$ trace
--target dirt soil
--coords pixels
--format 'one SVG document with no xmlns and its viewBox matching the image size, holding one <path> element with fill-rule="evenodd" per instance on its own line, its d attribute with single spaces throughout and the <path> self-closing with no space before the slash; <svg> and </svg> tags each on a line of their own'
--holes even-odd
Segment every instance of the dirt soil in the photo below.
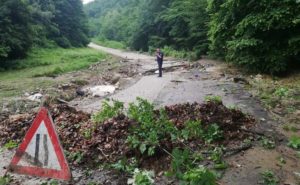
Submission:
<svg viewBox="0 0 300 185">
<path fill-rule="evenodd" d="M 227 139 L 223 141 L 223 144 L 231 147 L 238 146 L 242 140 L 251 137 L 255 143 L 250 149 L 241 151 L 234 155 L 229 155 L 226 159 L 230 166 L 223 175 L 218 184 L 239 185 L 261 184 L 262 180 L 260 173 L 266 170 L 273 170 L 280 179 L 280 184 L 295 185 L 300 184 L 299 178 L 296 174 L 300 172 L 300 163 L 295 151 L 287 147 L 287 138 L 281 131 L 280 126 L 261 105 L 260 101 L 252 96 L 245 88 L 248 84 L 246 78 L 233 69 L 222 63 L 207 59 L 203 59 L 192 64 L 179 60 L 167 59 L 164 64 L 165 69 L 163 78 L 159 78 L 154 73 L 156 69 L 156 63 L 153 57 L 146 55 L 112 49 L 90 44 L 92 48 L 104 51 L 122 59 L 111 62 L 93 65 L 90 69 L 65 75 L 70 79 L 70 83 L 59 87 L 59 99 L 66 101 L 68 105 L 57 105 L 57 99 L 45 98 L 44 103 L 52 105 L 50 109 L 59 134 L 65 150 L 75 153 L 79 151 L 86 157 L 97 156 L 96 160 L 104 163 L 117 161 L 120 155 L 132 156 L 132 152 L 124 143 L 128 129 L 132 123 L 127 117 L 121 116 L 106 122 L 91 135 L 85 132 L 91 128 L 90 114 L 100 110 L 102 101 L 106 98 L 114 99 L 124 102 L 126 107 L 138 97 L 142 97 L 154 103 L 157 108 L 166 106 L 169 118 L 180 128 L 183 120 L 193 117 L 198 117 L 205 122 L 218 121 L 226 133 Z M 25 109 L 16 113 L 11 109 L 0 114 L 0 146 L 12 139 L 19 143 L 30 125 L 38 108 L 27 107 L 31 110 Z M 74 179 L 70 184 L 87 184 L 92 181 L 101 184 L 126 184 L 126 176 L 104 169 L 100 165 L 98 170 L 92 170 L 88 161 L 80 160 L 76 157 L 67 155 L 70 162 Z M 81 94 L 81 89 L 91 86 L 113 84 L 118 88 L 114 94 L 103 97 L 93 97 L 87 94 Z M 11 174 L 15 184 L 39 184 L 50 181 L 37 178 L 30 178 L 13 174 Z M 15 151 L 5 150 L 0 153 L 0 177 L 6 172 L 6 167 Z M 277 148 L 270 150 L 261 147 L 260 143 L 256 138 L 261 136 L 272 138 L 275 142 Z M 224 106 L 209 104 L 203 104 L 204 98 L 209 95 L 217 95 L 222 97 Z M 240 112 L 233 112 L 237 109 L 227 109 L 225 106 L 233 106 L 252 116 L 246 117 Z M 177 184 L 168 182 L 158 175 L 156 184 Z M 82 81 L 71 81 L 78 76 Z M 163 158 L 156 161 L 162 162 L 169 160 Z M 280 163 L 280 158 L 284 158 L 285 164 Z M 208 116 L 213 111 L 213 117 Z M 63 75 L 57 78 L 64 78 Z M 237 123 L 242 124 L 237 127 Z"/>
</svg>

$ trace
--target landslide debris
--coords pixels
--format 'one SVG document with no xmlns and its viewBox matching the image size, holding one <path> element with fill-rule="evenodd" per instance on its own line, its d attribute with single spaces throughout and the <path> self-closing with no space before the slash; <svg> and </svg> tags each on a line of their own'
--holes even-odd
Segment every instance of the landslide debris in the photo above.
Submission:
<svg viewBox="0 0 300 185">
<path fill-rule="evenodd" d="M 65 104 L 55 104 L 48 107 L 56 126 L 57 131 L 63 146 L 67 153 L 69 161 L 74 165 L 83 165 L 95 166 L 97 162 L 108 163 L 114 163 L 126 156 L 129 158 L 134 156 L 138 158 L 145 164 L 147 160 L 154 164 L 153 160 L 161 161 L 164 159 L 159 156 L 144 157 L 135 150 L 129 147 L 127 139 L 131 134 L 131 129 L 138 126 L 140 124 L 129 118 L 122 113 L 99 124 L 97 124 L 91 119 L 91 115 L 75 109 Z M 229 109 L 219 102 L 209 101 L 202 104 L 197 103 L 189 104 L 189 103 L 170 106 L 165 107 L 165 111 L 168 119 L 179 131 L 185 127 L 186 121 L 193 120 L 200 120 L 203 128 L 207 128 L 212 124 L 218 125 L 223 134 L 223 139 L 215 142 L 224 146 L 239 146 L 245 138 L 254 137 L 252 133 L 245 131 L 255 125 L 255 120 L 250 116 L 243 114 L 240 110 L 234 109 Z M 0 145 L 2 146 L 12 140 L 17 143 L 20 143 L 26 132 L 29 128 L 36 113 L 31 112 L 27 114 L 11 116 L 6 116 L 0 120 Z M 183 143 L 179 141 L 173 141 L 166 139 L 162 145 L 170 147 L 166 149 L 171 151 L 173 147 L 182 145 Z M 186 144 L 193 148 L 197 145 L 205 145 L 204 141 L 200 139 L 190 139 Z M 163 157 L 168 156 L 157 153 Z M 156 110 L 153 112 L 157 113 L 160 111 Z"/>
</svg>

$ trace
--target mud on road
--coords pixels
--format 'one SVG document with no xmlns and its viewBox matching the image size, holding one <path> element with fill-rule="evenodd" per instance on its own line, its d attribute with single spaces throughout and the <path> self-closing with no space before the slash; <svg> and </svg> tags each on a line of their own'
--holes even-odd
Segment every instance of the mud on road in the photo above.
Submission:
<svg viewBox="0 0 300 185">
<path fill-rule="evenodd" d="M 147 55 L 121 51 L 100 46 L 90 43 L 90 47 L 101 50 L 121 58 L 117 61 L 118 65 L 112 63 L 106 66 L 107 70 L 97 73 L 97 71 L 103 67 L 101 63 L 97 65 L 91 66 L 90 70 L 84 72 L 74 73 L 79 76 L 82 75 L 85 83 L 69 88 L 62 92 L 72 93 L 74 97 L 67 101 L 64 95 L 60 98 L 66 101 L 68 107 L 70 107 L 72 114 L 65 110 L 67 113 L 60 118 L 67 122 L 74 119 L 71 115 L 83 115 L 80 119 L 84 119 L 87 127 L 89 127 L 90 121 L 90 114 L 94 113 L 100 110 L 102 105 L 102 101 L 107 98 L 121 101 L 125 103 L 126 108 L 130 102 L 135 102 L 137 97 L 141 97 L 153 103 L 158 108 L 168 106 L 191 104 L 195 102 L 200 103 L 204 102 L 206 96 L 221 96 L 225 106 L 239 109 L 243 112 L 253 116 L 257 122 L 251 129 L 251 134 L 254 141 L 252 146 L 227 157 L 225 159 L 229 165 L 228 169 L 224 171 L 223 175 L 219 182 L 220 184 L 237 185 L 245 185 L 260 184 L 262 181 L 261 173 L 267 170 L 271 170 L 275 172 L 280 181 L 280 184 L 299 184 L 299 177 L 295 174 L 300 172 L 300 162 L 295 155 L 295 151 L 286 146 L 287 139 L 279 130 L 279 123 L 272 119 L 268 112 L 262 107 L 260 101 L 252 96 L 246 89 L 247 85 L 247 78 L 237 72 L 230 69 L 225 65 L 213 60 L 203 59 L 194 63 L 179 60 L 167 59 L 164 64 L 165 70 L 162 78 L 158 78 L 155 73 L 156 69 L 156 65 L 155 58 Z M 116 173 L 106 169 L 96 170 L 92 170 L 83 167 L 79 164 L 73 163 L 72 168 L 76 184 L 86 184 L 89 182 L 97 182 L 101 184 L 120 184 L 120 182 L 126 184 L 128 176 L 116 175 Z M 117 89 L 113 94 L 109 94 L 103 97 L 95 97 L 90 95 L 85 92 L 80 96 L 77 91 L 86 88 L 99 85 L 114 85 Z M 30 124 L 34 114 L 30 111 L 23 111 L 28 115 L 22 115 L 26 117 L 13 122 L 21 125 L 22 131 L 13 129 L 7 132 L 8 135 L 2 135 L 2 139 L 6 137 L 12 132 L 20 132 L 17 138 L 21 138 L 27 128 L 23 124 Z M 84 140 L 80 134 L 79 128 L 71 127 L 72 123 L 70 123 L 68 128 L 69 135 L 65 139 L 71 136 L 73 132 L 79 134 L 74 136 L 66 146 L 76 146 L 76 143 Z M 44 182 L 39 179 L 13 175 L 16 184 L 38 184 Z M 0 163 L 0 176 L 5 171 L 4 166 L 8 164 L 9 160 L 13 153 L 10 151 L 5 151 L 1 154 Z M 271 139 L 275 142 L 276 148 L 270 150 L 262 147 L 259 138 L 266 137 Z M 8 117 L 13 118 L 11 114 L 2 117 L 1 123 L 7 122 Z M 119 121 L 123 124 L 122 128 L 126 128 L 130 122 L 123 120 Z M 168 181 L 158 180 L 156 184 L 167 184 Z M 280 160 L 283 157 L 285 164 L 281 164 Z M 118 151 L 126 151 L 126 147 Z M 126 129 L 124 129 L 123 135 L 126 135 Z M 79 114 L 75 111 L 83 111 Z M 0 143 L 3 145 L 7 140 Z M 89 153 L 93 153 L 92 149 Z"/>
</svg>

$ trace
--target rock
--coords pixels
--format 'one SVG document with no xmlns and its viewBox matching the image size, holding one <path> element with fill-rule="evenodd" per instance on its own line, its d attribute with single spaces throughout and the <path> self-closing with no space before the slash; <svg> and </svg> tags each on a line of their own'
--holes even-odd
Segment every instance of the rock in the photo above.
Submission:
<svg viewBox="0 0 300 185">
<path fill-rule="evenodd" d="M 116 89 L 116 87 L 111 85 L 105 85 L 101 86 L 97 86 L 89 88 L 88 91 L 93 95 L 91 96 L 97 97 L 101 97 L 114 93 Z"/>
<path fill-rule="evenodd" d="M 25 119 L 30 115 L 28 114 L 19 114 L 15 115 L 10 115 L 9 118 L 9 122 L 15 122 L 19 120 L 24 120 Z"/>
<path fill-rule="evenodd" d="M 241 83 L 249 84 L 249 82 L 243 77 L 235 77 L 234 76 L 233 81 L 236 83 L 243 82 Z"/>
<path fill-rule="evenodd" d="M 111 84 L 115 84 L 118 83 L 121 78 L 122 77 L 118 74 L 114 74 L 111 80 L 110 79 Z"/>
<path fill-rule="evenodd" d="M 37 94 L 32 95 L 27 98 L 28 100 L 40 102 L 43 96 L 43 95 L 39 93 L 35 93 Z"/>
<path fill-rule="evenodd" d="M 85 94 L 85 92 L 81 89 L 77 89 L 76 92 L 77 95 L 80 96 L 84 96 Z"/>
<path fill-rule="evenodd" d="M 256 81 L 261 81 L 262 79 L 262 75 L 259 74 L 255 76 L 254 79 Z"/>
</svg>

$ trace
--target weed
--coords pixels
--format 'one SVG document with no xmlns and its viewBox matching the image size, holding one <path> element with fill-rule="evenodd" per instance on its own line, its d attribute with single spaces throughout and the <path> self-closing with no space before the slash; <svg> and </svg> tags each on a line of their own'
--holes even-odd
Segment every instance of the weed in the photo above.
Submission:
<svg viewBox="0 0 300 185">
<path fill-rule="evenodd" d="M 137 148 L 142 154 L 146 153 L 150 156 L 154 155 L 156 150 L 159 146 L 161 141 L 168 138 L 176 139 L 177 135 L 177 130 L 175 126 L 168 120 L 165 110 L 161 109 L 157 115 L 155 115 L 154 110 L 154 106 L 146 100 L 137 97 L 137 104 L 130 103 L 128 113 L 128 117 L 138 122 L 137 126 L 133 127 L 131 131 L 132 133 L 127 139 L 127 143 L 133 148 Z"/>
<path fill-rule="evenodd" d="M 261 173 L 263 180 L 263 184 L 266 185 L 277 185 L 279 182 L 278 178 L 277 178 L 273 172 L 269 170 L 265 171 Z"/>
<path fill-rule="evenodd" d="M 206 96 L 205 99 L 205 101 L 209 102 L 209 101 L 217 103 L 222 103 L 222 98 L 219 96 Z"/>
<path fill-rule="evenodd" d="M 211 152 L 211 154 L 209 158 L 211 160 L 215 162 L 216 163 L 222 163 L 222 159 L 223 153 L 224 148 L 222 147 L 215 147 Z"/>
<path fill-rule="evenodd" d="M 203 135 L 203 130 L 201 125 L 201 121 L 187 121 L 185 124 L 185 128 L 181 130 L 181 136 L 186 140 L 194 138 L 201 138 Z"/>
<path fill-rule="evenodd" d="M 83 131 L 83 135 L 85 139 L 91 139 L 92 135 L 93 129 L 87 129 Z"/>
<path fill-rule="evenodd" d="M 101 123 L 110 118 L 112 118 L 122 113 L 122 112 L 124 108 L 124 104 L 121 102 L 117 101 L 113 101 L 113 105 L 111 106 L 108 101 L 103 101 L 102 109 L 101 111 L 97 113 L 92 116 L 92 120 L 96 123 Z"/>
<path fill-rule="evenodd" d="M 16 148 L 18 145 L 15 141 L 11 140 L 9 142 L 4 145 L 4 149 L 5 148 L 9 150 Z"/>
<path fill-rule="evenodd" d="M 203 134 L 203 138 L 207 143 L 211 143 L 212 142 L 223 138 L 223 132 L 217 124 L 210 124 Z"/>
<path fill-rule="evenodd" d="M 199 166 L 199 168 L 195 168 L 190 170 L 186 172 L 185 173 L 183 177 L 184 183 L 182 184 L 187 185 L 216 185 L 216 176 L 214 173 L 207 169 L 203 166 Z"/>
<path fill-rule="evenodd" d="M 300 137 L 295 135 L 293 136 L 289 139 L 289 141 L 288 146 L 294 149 L 300 149 Z"/>
<path fill-rule="evenodd" d="M 9 185 L 10 184 L 12 180 L 11 176 L 7 175 L 6 175 L 2 177 L 0 177 L 0 185 Z"/>
<path fill-rule="evenodd" d="M 190 151 L 186 149 L 182 150 L 175 148 L 172 152 L 172 156 L 173 158 L 171 163 L 171 167 L 172 171 L 171 173 L 175 175 L 176 177 L 180 179 L 182 178 L 185 171 L 191 168 L 193 164 L 191 159 L 191 155 Z"/>
<path fill-rule="evenodd" d="M 281 164 L 286 164 L 286 160 L 282 157 L 279 157 L 278 160 L 280 163 Z"/>
<path fill-rule="evenodd" d="M 137 160 L 134 158 L 133 158 L 129 160 L 126 158 L 124 158 L 120 160 L 116 163 L 109 166 L 119 171 L 130 173 L 133 173 L 134 169 L 137 168 Z"/>
<path fill-rule="evenodd" d="M 135 169 L 133 174 L 133 178 L 129 179 L 128 180 L 128 184 L 131 185 L 152 185 L 154 182 L 153 177 L 154 179 L 154 172 L 150 171 L 140 171 L 139 169 Z"/>
<path fill-rule="evenodd" d="M 264 136 L 261 140 L 261 145 L 266 149 L 274 149 L 275 147 L 275 142 L 274 141 L 269 139 L 265 137 Z"/>
<path fill-rule="evenodd" d="M 296 132 L 299 130 L 296 126 L 290 125 L 284 125 L 283 128 L 285 131 L 289 131 Z"/>
<path fill-rule="evenodd" d="M 223 162 L 215 163 L 214 165 L 214 169 L 219 170 L 224 170 L 228 168 L 228 164 L 226 162 L 222 161 Z"/>
<path fill-rule="evenodd" d="M 239 110 L 239 107 L 235 105 L 230 105 L 226 107 L 229 109 L 232 110 Z"/>
<path fill-rule="evenodd" d="M 69 152 L 71 153 L 66 153 L 68 157 L 71 161 L 73 161 L 78 164 L 79 163 L 81 163 L 83 159 L 83 154 L 80 152 Z"/>
<path fill-rule="evenodd" d="M 281 88 L 276 89 L 274 93 L 272 93 L 276 96 L 281 98 L 284 97 L 288 96 L 289 92 L 289 89 L 284 87 L 279 87 Z"/>
<path fill-rule="evenodd" d="M 290 129 L 289 125 L 284 125 L 283 128 L 283 130 L 288 131 L 290 131 Z"/>
</svg>

